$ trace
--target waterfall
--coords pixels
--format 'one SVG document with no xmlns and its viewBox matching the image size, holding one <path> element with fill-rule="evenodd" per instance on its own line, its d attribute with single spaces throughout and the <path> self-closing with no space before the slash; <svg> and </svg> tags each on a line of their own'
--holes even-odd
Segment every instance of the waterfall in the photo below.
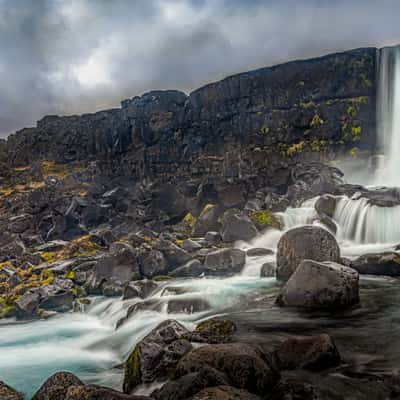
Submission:
<svg viewBox="0 0 400 400">
<path fill-rule="evenodd" d="M 388 207 L 381 207 L 369 204 L 368 199 L 364 198 L 356 199 L 343 196 L 338 200 L 333 218 L 337 222 L 338 228 L 337 236 L 339 240 L 350 240 L 359 243 L 371 244 L 378 243 L 391 243 L 396 244 L 400 242 L 400 224 L 396 221 L 400 221 L 400 206 Z"/>
<path fill-rule="evenodd" d="M 397 172 L 397 168 L 400 164 L 400 47 L 389 47 L 381 50 L 379 64 L 379 78 L 377 98 L 377 129 L 378 145 L 380 150 L 384 152 L 386 160 L 384 168 L 378 168 L 376 174 L 375 183 L 379 185 L 392 186 L 400 186 L 400 178 Z"/>
</svg>

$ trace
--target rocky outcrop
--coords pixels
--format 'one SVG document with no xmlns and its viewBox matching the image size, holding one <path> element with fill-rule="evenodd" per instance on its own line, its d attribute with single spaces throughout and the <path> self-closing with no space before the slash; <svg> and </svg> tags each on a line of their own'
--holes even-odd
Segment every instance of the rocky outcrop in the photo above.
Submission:
<svg viewBox="0 0 400 400">
<path fill-rule="evenodd" d="M 395 252 L 383 252 L 385 253 L 371 254 L 366 254 L 361 256 L 354 260 L 350 261 L 350 267 L 356 270 L 361 274 L 377 275 L 390 276 L 400 276 L 400 255 Z"/>
<path fill-rule="evenodd" d="M 289 279 L 303 260 L 308 259 L 318 261 L 328 261 L 339 262 L 340 258 L 340 249 L 334 236 L 326 230 L 322 228 L 314 226 L 302 226 L 288 231 L 282 236 L 278 244 L 277 253 L 277 264 L 276 275 L 278 279 L 285 281 Z"/>
<path fill-rule="evenodd" d="M 310 260 L 303 260 L 284 286 L 277 300 L 278 304 L 285 306 L 315 308 L 342 309 L 353 305 L 359 303 L 359 277 L 358 272 L 351 268 L 332 262 L 318 262 Z"/>
</svg>

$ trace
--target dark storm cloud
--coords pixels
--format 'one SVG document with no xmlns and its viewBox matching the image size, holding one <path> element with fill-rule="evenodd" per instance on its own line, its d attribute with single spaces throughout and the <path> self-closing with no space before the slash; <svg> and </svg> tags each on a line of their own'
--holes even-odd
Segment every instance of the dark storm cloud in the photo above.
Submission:
<svg viewBox="0 0 400 400">
<path fill-rule="evenodd" d="M 44 114 L 78 113 L 92 111 L 100 108 L 118 106 L 120 100 L 156 88 L 176 88 L 189 91 L 200 85 L 236 72 L 293 59 L 316 56 L 324 53 L 356 47 L 392 44 L 400 42 L 400 26 L 397 21 L 400 9 L 398 0 L 264 0 L 0 0 L 0 136 L 19 128 L 32 124 Z"/>
</svg>

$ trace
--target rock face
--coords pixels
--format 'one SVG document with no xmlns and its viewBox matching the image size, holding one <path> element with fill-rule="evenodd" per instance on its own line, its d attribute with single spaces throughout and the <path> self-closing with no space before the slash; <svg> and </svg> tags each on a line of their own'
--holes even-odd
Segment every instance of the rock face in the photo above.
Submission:
<svg viewBox="0 0 400 400">
<path fill-rule="evenodd" d="M 0 399 L 9 400 L 23 400 L 24 398 L 23 394 L 20 393 L 6 384 L 4 382 L 0 381 Z"/>
<path fill-rule="evenodd" d="M 338 309 L 348 307 L 359 302 L 359 279 L 358 272 L 351 268 L 332 262 L 324 262 L 320 263 L 312 260 L 303 260 L 282 289 L 278 299 L 278 303 L 284 306 L 288 306 L 312 308 L 325 308 Z"/>
<path fill-rule="evenodd" d="M 289 230 L 282 236 L 278 244 L 277 253 L 277 267 L 276 274 L 277 278 L 284 281 L 288 280 L 302 261 L 308 259 L 318 261 L 328 261 L 339 262 L 340 258 L 340 250 L 335 238 L 326 230 L 322 228 L 314 226 L 304 226 Z"/>
<path fill-rule="evenodd" d="M 77 116 L 60 117 L 48 116 L 39 121 L 35 128 L 24 129 L 10 136 L 4 147 L 7 161 L 13 165 L 27 165 L 39 160 L 49 160 L 63 163 L 76 161 L 101 160 L 107 165 L 112 165 L 138 179 L 148 176 L 192 177 L 221 176 L 225 179 L 235 179 L 245 176 L 262 176 L 267 186 L 283 185 L 291 179 L 288 166 L 297 164 L 299 159 L 318 159 L 327 148 L 327 143 L 331 140 L 331 147 L 347 145 L 368 148 L 374 147 L 376 71 L 377 48 L 366 48 L 330 55 L 312 60 L 298 61 L 235 75 L 195 90 L 189 96 L 177 91 L 154 91 L 122 102 L 121 108 Z M 182 209 L 171 203 L 172 215 Z"/>
<path fill-rule="evenodd" d="M 141 383 L 150 383 L 159 378 L 164 378 L 168 376 L 176 365 L 181 357 L 191 350 L 192 346 L 184 337 L 189 334 L 189 331 L 179 323 L 173 320 L 166 320 L 159 325 L 148 334 L 142 341 L 138 343 L 133 351 L 128 358 L 125 364 L 125 374 L 123 386 L 124 393 L 130 393 L 135 387 Z"/>
</svg>

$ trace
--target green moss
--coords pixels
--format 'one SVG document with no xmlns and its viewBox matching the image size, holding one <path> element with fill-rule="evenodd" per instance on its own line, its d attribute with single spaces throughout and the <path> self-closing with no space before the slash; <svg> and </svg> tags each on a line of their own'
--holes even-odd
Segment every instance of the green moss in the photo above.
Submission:
<svg viewBox="0 0 400 400">
<path fill-rule="evenodd" d="M 125 372 L 124 376 L 123 389 L 124 393 L 131 393 L 133 389 L 141 383 L 140 357 L 140 349 L 139 345 L 136 345 L 135 349 L 130 355 L 127 360 L 125 364 Z"/>
<path fill-rule="evenodd" d="M 215 206 L 212 204 L 207 204 L 203 209 L 200 214 L 200 217 L 202 217 L 212 210 Z"/>
<path fill-rule="evenodd" d="M 347 107 L 346 111 L 348 115 L 354 118 L 355 117 L 356 117 L 358 112 L 355 106 L 350 105 L 350 106 Z"/>
<path fill-rule="evenodd" d="M 261 129 L 261 133 L 264 135 L 266 135 L 270 132 L 270 128 L 268 127 L 263 126 Z"/>
<path fill-rule="evenodd" d="M 365 89 L 369 89 L 373 87 L 373 84 L 371 80 L 367 78 L 365 73 L 360 73 L 360 79 L 362 83 L 362 85 Z"/>
<path fill-rule="evenodd" d="M 310 125 L 312 128 L 316 128 L 324 124 L 324 122 L 322 118 L 317 114 L 315 114 L 310 123 Z"/>
<path fill-rule="evenodd" d="M 300 103 L 300 107 L 304 109 L 308 109 L 316 106 L 314 102 L 313 101 L 309 101 L 305 102 L 301 101 Z"/>
<path fill-rule="evenodd" d="M 69 272 L 65 274 L 65 278 L 73 280 L 74 278 L 75 280 L 75 272 L 73 271 L 69 271 Z"/>
<path fill-rule="evenodd" d="M 305 149 L 306 145 L 307 144 L 303 141 L 300 142 L 292 145 L 286 150 L 286 154 L 289 156 L 292 156 L 296 154 L 300 153 Z"/>
<path fill-rule="evenodd" d="M 214 334 L 222 336 L 228 336 L 232 334 L 233 332 L 234 326 L 232 322 L 227 320 L 217 319 L 212 319 L 201 322 L 197 325 L 195 329 L 195 332 L 211 332 Z"/>
<path fill-rule="evenodd" d="M 187 213 L 183 220 L 190 228 L 193 228 L 196 222 L 196 218 L 190 212 L 188 213 Z"/>
<path fill-rule="evenodd" d="M 40 255 L 40 256 L 44 262 L 48 263 L 52 263 L 58 260 L 59 255 L 55 252 L 42 252 Z"/>
<path fill-rule="evenodd" d="M 9 305 L 2 307 L 0 310 L 0 318 L 9 318 L 14 316 L 15 315 L 16 307 L 15 305 Z"/>
<path fill-rule="evenodd" d="M 358 156 L 359 150 L 357 147 L 353 147 L 350 151 L 350 155 L 354 158 L 356 158 Z"/>
<path fill-rule="evenodd" d="M 276 216 L 268 210 L 264 210 L 262 211 L 255 211 L 251 212 L 249 216 L 252 221 L 257 225 L 263 227 L 272 227 L 278 229 L 282 228 L 280 222 Z"/>
</svg>

